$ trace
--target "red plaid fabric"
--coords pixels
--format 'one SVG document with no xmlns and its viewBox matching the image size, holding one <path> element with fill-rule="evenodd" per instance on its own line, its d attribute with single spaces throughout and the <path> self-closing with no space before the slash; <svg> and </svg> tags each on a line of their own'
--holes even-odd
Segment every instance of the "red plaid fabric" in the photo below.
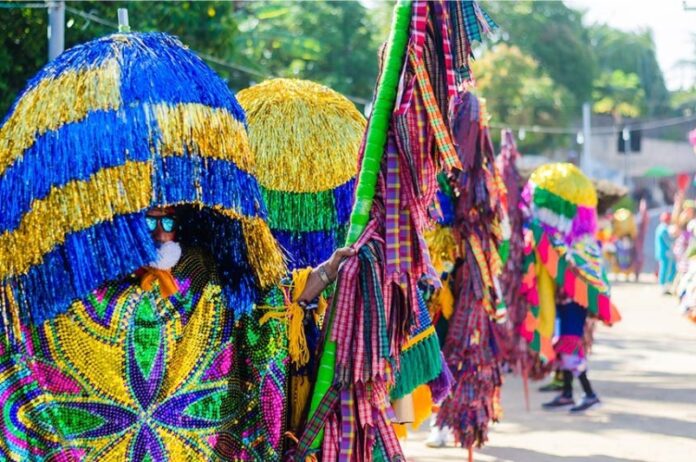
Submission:
<svg viewBox="0 0 696 462">
<path fill-rule="evenodd" d="M 449 99 L 453 98 L 456 94 L 455 71 L 454 73 L 453 56 L 450 41 L 450 30 L 449 11 L 445 0 L 438 0 L 434 2 L 436 14 L 439 19 L 441 33 L 443 54 L 444 59 L 448 98 Z"/>
<path fill-rule="evenodd" d="M 456 168 L 461 170 L 461 164 L 451 139 L 448 127 L 445 124 L 434 96 L 426 70 L 422 60 L 418 59 L 412 52 L 409 57 L 412 66 L 415 72 L 417 81 L 422 95 L 424 106 L 428 115 L 430 126 L 433 132 L 435 138 L 435 142 L 439 150 L 444 165 L 451 169 Z"/>
</svg>

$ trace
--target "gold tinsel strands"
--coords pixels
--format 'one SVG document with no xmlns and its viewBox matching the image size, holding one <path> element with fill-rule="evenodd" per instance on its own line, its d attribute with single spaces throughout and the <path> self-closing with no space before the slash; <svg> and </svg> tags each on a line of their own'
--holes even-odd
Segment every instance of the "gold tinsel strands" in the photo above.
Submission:
<svg viewBox="0 0 696 462">
<path fill-rule="evenodd" d="M 597 206 L 597 196 L 595 188 L 592 182 L 575 165 L 568 163 L 554 163 L 540 166 L 531 174 L 530 181 L 537 187 L 542 188 L 573 204 L 593 208 Z"/>
<path fill-rule="evenodd" d="M 50 131 L 55 130 L 68 123 L 80 121 L 90 112 L 98 110 L 117 110 L 122 104 L 120 92 L 120 69 L 116 59 L 108 59 L 98 68 L 81 71 L 68 70 L 56 77 L 43 79 L 20 99 L 14 110 L 0 130 L 0 174 L 36 141 L 36 137 Z"/>
<path fill-rule="evenodd" d="M 206 157 L 228 160 L 233 162 L 244 171 L 249 172 L 253 169 L 254 159 L 250 152 L 249 144 L 244 125 L 238 121 L 225 108 L 214 108 L 196 103 L 185 103 L 174 106 L 166 104 L 159 104 L 154 107 L 154 111 L 161 133 L 160 151 L 163 156 L 176 155 L 183 155 L 186 151 Z"/>
<path fill-rule="evenodd" d="M 238 92 L 238 99 L 247 113 L 251 147 L 256 159 L 253 173 L 261 186 L 275 191 L 296 192 L 317 192 L 329 190 L 345 183 L 357 174 L 356 154 L 360 145 L 360 138 L 353 136 L 354 132 L 363 133 L 366 121 L 349 100 L 327 87 L 309 81 L 286 79 L 273 79 Z"/>
<path fill-rule="evenodd" d="M 250 265 L 254 270 L 257 279 L 261 287 L 268 288 L 279 283 L 281 279 L 286 273 L 286 265 L 283 254 L 265 221 L 258 217 L 246 217 L 231 209 L 216 207 L 216 211 L 230 218 L 235 219 L 241 222 L 247 249 L 247 259 Z"/>
<path fill-rule="evenodd" d="M 100 170 L 88 181 L 73 181 L 60 188 L 54 188 L 46 198 L 34 201 L 31 211 L 23 217 L 19 227 L 14 231 L 0 234 L 0 278 L 26 273 L 31 266 L 41 263 L 43 256 L 56 246 L 63 243 L 67 234 L 83 230 L 110 219 L 117 215 L 135 213 L 150 206 L 152 191 L 152 168 L 149 163 L 129 162 L 122 166 Z M 231 218 L 241 220 L 248 253 L 248 259 L 262 287 L 270 287 L 278 281 L 286 271 L 283 256 L 267 225 L 261 218 L 243 216 L 234 210 L 219 208 L 219 212 Z"/>
<path fill-rule="evenodd" d="M 8 276 L 26 273 L 32 265 L 40 264 L 43 256 L 56 246 L 63 243 L 67 234 L 86 229 L 104 221 L 112 219 L 115 215 L 133 213 L 145 208 L 150 204 L 152 167 L 149 163 L 128 162 L 123 166 L 99 170 L 89 181 L 72 181 L 61 187 L 52 189 L 47 197 L 33 202 L 31 210 L 23 217 L 19 226 L 15 231 L 3 233 L 0 237 L 0 280 Z"/>
</svg>

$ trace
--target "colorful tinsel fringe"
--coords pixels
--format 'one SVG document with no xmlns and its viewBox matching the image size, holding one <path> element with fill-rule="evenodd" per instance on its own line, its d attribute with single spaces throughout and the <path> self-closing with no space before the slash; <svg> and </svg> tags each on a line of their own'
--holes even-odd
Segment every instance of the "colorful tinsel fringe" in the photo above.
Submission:
<svg viewBox="0 0 696 462">
<path fill-rule="evenodd" d="M 187 204 L 216 209 L 220 214 L 242 223 L 213 233 L 226 239 L 214 256 L 218 263 L 255 278 L 242 286 L 245 300 L 257 299 L 260 288 L 275 284 L 284 272 L 283 258 L 263 219 L 267 216 L 256 180 L 248 173 L 253 166 L 245 130 L 245 115 L 222 79 L 177 40 L 164 34 L 116 34 L 72 48 L 50 63 L 31 80 L 0 128 L 0 295 L 4 313 L 20 313 L 21 322 L 41 322 L 65 311 L 70 302 L 109 280 L 117 279 L 153 260 L 156 251 L 142 216 L 148 207 Z"/>
<path fill-rule="evenodd" d="M 239 92 L 238 98 L 247 112 L 249 128 L 249 138 L 254 160 L 253 174 L 258 180 L 269 212 L 268 221 L 274 234 L 289 255 L 291 269 L 316 265 L 329 258 L 334 249 L 342 244 L 353 201 L 354 178 L 357 170 L 357 157 L 366 121 L 349 100 L 331 89 L 310 81 L 289 79 L 272 79 Z"/>
</svg>

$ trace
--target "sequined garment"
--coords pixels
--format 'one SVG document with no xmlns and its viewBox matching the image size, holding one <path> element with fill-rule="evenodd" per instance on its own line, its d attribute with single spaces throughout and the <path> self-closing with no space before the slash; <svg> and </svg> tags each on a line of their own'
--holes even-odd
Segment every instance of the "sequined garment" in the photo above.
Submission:
<svg viewBox="0 0 696 462">
<path fill-rule="evenodd" d="M 134 278 L 104 286 L 70 307 L 65 313 L 26 332 L 26 350 L 9 349 L 4 338 L 0 344 L 0 404 L 4 416 L 0 428 L 0 461 L 57 460 L 161 461 L 278 460 L 285 409 L 286 337 L 281 324 L 272 320 L 260 326 L 256 310 L 235 319 L 234 312 L 250 312 L 221 297 L 220 285 L 203 269 L 210 267 L 199 254 L 189 252 L 172 271 L 180 292 L 167 299 L 161 297 L 157 282 L 151 291 L 143 291 Z"/>
</svg>

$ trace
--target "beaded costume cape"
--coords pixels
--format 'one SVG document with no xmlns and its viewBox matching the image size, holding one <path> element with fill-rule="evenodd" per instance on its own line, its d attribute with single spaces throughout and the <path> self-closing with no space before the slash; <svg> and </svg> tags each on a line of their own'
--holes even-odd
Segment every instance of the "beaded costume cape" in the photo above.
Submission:
<svg viewBox="0 0 696 462">
<path fill-rule="evenodd" d="M 161 296 L 157 281 L 149 291 L 141 288 L 137 278 L 132 277 L 105 285 L 70 306 L 69 311 L 27 331 L 29 359 L 13 354 L 4 343 L 0 346 L 0 392 L 6 413 L 0 439 L 1 460 L 119 460 L 123 461 L 278 460 L 284 409 L 286 338 L 282 324 L 272 320 L 262 325 L 256 320 L 258 310 L 235 318 L 236 307 L 227 305 L 219 284 L 199 252 L 188 252 L 171 271 L 179 291 L 168 299 Z"/>
<path fill-rule="evenodd" d="M 0 453 L 1 461 L 67 461 L 90 460 L 136 461 L 279 460 L 284 415 L 287 338 L 277 319 L 262 321 L 262 306 L 276 306 L 263 298 L 284 299 L 274 288 L 286 270 L 282 253 L 267 224 L 267 211 L 252 169 L 245 114 L 223 80 L 175 37 L 157 33 L 118 33 L 68 49 L 30 80 L 0 127 Z M 176 218 L 176 237 L 185 254 L 168 277 L 163 270 L 147 280 L 138 271 L 157 259 L 159 251 L 146 221 L 147 210 L 173 207 Z"/>
</svg>

